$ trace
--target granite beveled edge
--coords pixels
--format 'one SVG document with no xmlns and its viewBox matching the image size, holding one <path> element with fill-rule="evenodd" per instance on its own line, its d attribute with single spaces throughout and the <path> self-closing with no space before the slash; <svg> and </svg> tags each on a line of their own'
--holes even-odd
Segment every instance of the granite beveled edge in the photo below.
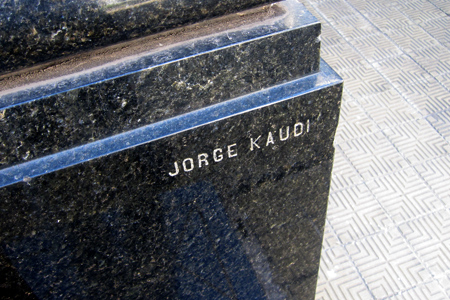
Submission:
<svg viewBox="0 0 450 300">
<path fill-rule="evenodd" d="M 286 0 L 275 4 L 268 10 L 264 7 L 252 9 L 236 14 L 217 18 L 181 28 L 135 40 L 91 51 L 47 64 L 40 65 L 16 72 L 0 76 L 0 109 L 40 99 L 86 86 L 129 75 L 191 57 L 198 56 L 210 51 L 218 51 L 222 49 L 232 47 L 244 42 L 249 42 L 309 26 L 320 25 L 319 21 L 300 3 L 296 0 Z"/>
<path fill-rule="evenodd" d="M 96 0 L 82 1 L 78 0 L 60 1 L 40 1 L 16 0 L 14 1 L 3 1 L 0 13 L 0 37 L 2 37 L 0 51 L 0 73 L 6 72 L 33 65 L 37 63 L 64 56 L 95 47 L 103 46 L 189 24 L 214 17 L 232 13 L 273 2 L 275 0 L 247 0 L 243 1 L 221 0 L 186 1 L 162 0 L 155 0 L 151 1 L 141 0 L 120 1 L 108 0 Z"/>
<path fill-rule="evenodd" d="M 0 170 L 0 187 L 8 186 L 21 181 L 26 182 L 35 177 L 55 171 L 140 145 L 154 141 L 221 120 L 277 103 L 314 92 L 327 87 L 338 85 L 344 83 L 339 75 L 321 59 L 320 72 L 295 80 L 243 96 L 162 121 L 158 122 L 87 144 L 6 168 Z"/>
</svg>

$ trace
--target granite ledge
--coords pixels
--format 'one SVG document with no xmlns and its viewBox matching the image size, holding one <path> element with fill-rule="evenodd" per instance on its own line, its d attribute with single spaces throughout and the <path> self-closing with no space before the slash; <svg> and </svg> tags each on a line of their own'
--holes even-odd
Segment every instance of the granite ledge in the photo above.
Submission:
<svg viewBox="0 0 450 300">
<path fill-rule="evenodd" d="M 54 153 L 192 111 L 314 73 L 319 70 L 320 24 L 298 2 L 293 9 L 285 7 L 291 13 L 278 15 L 263 22 L 258 22 L 252 27 L 247 24 L 234 31 L 226 30 L 220 34 L 196 39 L 191 42 L 178 44 L 169 49 L 138 57 L 138 61 L 128 61 L 83 73 L 85 77 L 75 74 L 65 81 L 48 85 L 44 83 L 33 88 L 19 87 L 19 91 L 0 96 L 4 106 L 0 116 L 1 141 L 0 146 L 1 159 L 0 166 L 5 167 Z M 93 80 L 100 80 L 92 84 L 88 83 Z"/>
<path fill-rule="evenodd" d="M 40 0 L 11 0 L 2 2 L 0 13 L 0 73 L 8 72 L 60 57 L 101 46 L 104 46 L 196 22 L 214 17 L 247 9 L 275 1 L 271 0 L 247 0 L 243 1 L 221 0 L 184 1 L 166 0 L 158 0 L 154 1 L 138 0 L 123 1 L 117 0 L 91 0 L 87 1 L 73 0 L 58 1 Z"/>
<path fill-rule="evenodd" d="M 224 119 L 253 110 L 261 108 L 274 103 L 281 102 L 329 87 L 338 85 L 337 93 L 342 87 L 342 80 L 322 59 L 320 72 L 312 75 L 264 90 L 227 101 L 186 114 L 145 126 L 80 146 L 9 167 L 0 169 L 0 187 L 6 186 L 74 165 L 153 141 L 177 134 L 219 120 Z M 329 135 L 334 136 L 334 132 Z"/>
</svg>

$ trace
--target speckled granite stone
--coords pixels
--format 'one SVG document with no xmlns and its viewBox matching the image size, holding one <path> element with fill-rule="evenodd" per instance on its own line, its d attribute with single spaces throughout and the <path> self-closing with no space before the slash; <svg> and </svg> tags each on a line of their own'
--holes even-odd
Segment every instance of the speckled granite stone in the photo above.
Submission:
<svg viewBox="0 0 450 300">
<path fill-rule="evenodd" d="M 0 244 L 4 254 L 38 298 L 95 299 L 314 299 L 334 150 L 333 141 L 338 120 L 342 80 L 323 63 L 319 73 L 148 125 L 119 135 L 8 168 L 0 171 Z"/>
<path fill-rule="evenodd" d="M 24 76 L 23 84 L 0 92 L 0 148 L 0 168 L 37 158 L 191 111 L 245 94 L 260 90 L 316 72 L 319 68 L 319 44 L 320 24 L 304 8 L 299 2 L 292 2 L 273 5 L 270 14 L 264 7 L 247 12 L 250 20 L 256 21 L 249 24 L 239 20 L 246 13 L 209 22 L 198 24 L 169 35 L 158 35 L 149 42 L 154 48 L 149 52 L 123 57 L 90 69 L 27 85 L 34 76 L 39 76 L 40 72 L 58 73 L 61 68 L 69 68 L 70 62 L 65 61 L 55 68 L 30 70 L 30 75 Z M 214 32 L 198 36 L 191 33 L 196 31 L 203 32 L 206 28 Z M 22 80 L 12 76 L 10 84 Z M 235 28 L 223 25 L 228 23 L 240 25 Z M 177 37 L 182 42 L 173 42 L 173 35 Z M 5 77 L 3 84 L 9 86 Z M 215 33 L 216 28 L 223 30 Z M 81 65 L 86 60 L 79 60 Z"/>
<path fill-rule="evenodd" d="M 61 1 L 45 0 L 2 0 L 0 10 L 0 73 L 14 70 L 59 57 L 75 53 L 95 47 L 107 45 L 199 21 L 217 16 L 239 11 L 274 1 L 270 0 L 198 0 L 194 1 L 162 0 L 147 1 L 143 0 L 65 0 Z"/>
<path fill-rule="evenodd" d="M 16 268 L 12 265 L 10 261 L 5 255 L 0 248 L 0 294 L 2 299 L 13 300 L 36 300 L 38 299 L 31 289 L 23 279 L 18 272 Z"/>
</svg>

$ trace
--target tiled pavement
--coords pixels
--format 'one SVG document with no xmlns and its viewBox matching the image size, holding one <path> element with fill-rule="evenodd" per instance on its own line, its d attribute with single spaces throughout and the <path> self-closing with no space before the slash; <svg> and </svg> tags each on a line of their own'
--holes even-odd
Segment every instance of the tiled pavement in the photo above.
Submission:
<svg viewBox="0 0 450 300">
<path fill-rule="evenodd" d="M 344 93 L 339 127 L 336 138 L 336 153 L 316 299 L 450 299 L 450 0 L 378 0 L 374 1 L 354 0 L 300 0 L 322 23 L 322 57 L 344 78 Z"/>
</svg>

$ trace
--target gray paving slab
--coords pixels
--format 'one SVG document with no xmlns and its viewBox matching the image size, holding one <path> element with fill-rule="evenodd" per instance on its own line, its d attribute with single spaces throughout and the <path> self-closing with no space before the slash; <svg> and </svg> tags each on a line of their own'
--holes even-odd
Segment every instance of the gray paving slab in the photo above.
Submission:
<svg viewBox="0 0 450 300">
<path fill-rule="evenodd" d="M 335 142 L 336 152 L 316 299 L 450 299 L 450 56 L 450 0 L 412 0 L 406 1 L 384 0 L 369 1 L 359 0 L 301 0 L 322 23 L 322 56 L 345 80 L 341 117 Z"/>
</svg>

